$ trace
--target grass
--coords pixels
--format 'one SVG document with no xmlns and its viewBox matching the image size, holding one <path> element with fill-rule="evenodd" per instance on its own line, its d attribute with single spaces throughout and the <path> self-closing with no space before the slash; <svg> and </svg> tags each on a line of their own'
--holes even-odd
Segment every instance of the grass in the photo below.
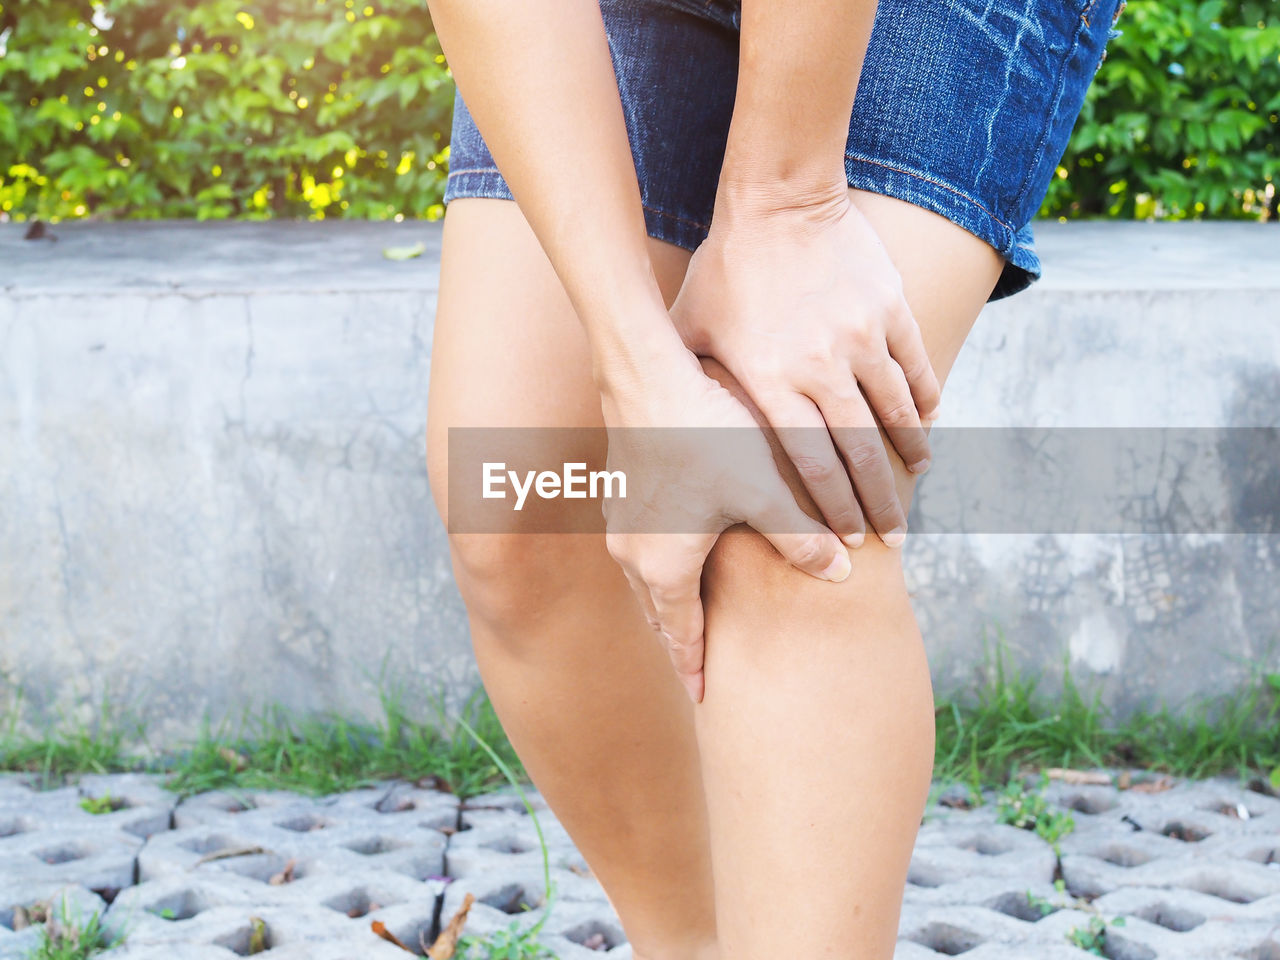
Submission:
<svg viewBox="0 0 1280 960">
<path fill-rule="evenodd" d="M 457 943 L 460 960 L 555 960 L 555 954 L 541 943 L 539 934 L 549 919 L 556 899 L 556 888 L 551 877 L 549 852 L 539 818 L 523 789 L 515 772 L 490 743 L 463 720 L 459 723 L 476 744 L 491 760 L 517 793 L 533 823 L 541 851 L 545 895 L 543 915 L 531 926 L 523 926 L 519 920 L 512 921 L 504 928 L 483 937 L 464 936 Z"/>
<path fill-rule="evenodd" d="M 351 789 L 383 778 L 434 779 L 464 798 L 488 790 L 506 779 L 498 763 L 436 705 L 434 722 L 413 719 L 400 698 L 384 695 L 382 717 L 373 722 L 331 717 L 299 718 L 277 708 L 246 717 L 238 726 L 205 727 L 192 745 L 143 763 L 131 753 L 141 736 L 103 711 L 92 724 L 33 735 L 20 732 L 14 718 L 0 725 L 0 769 L 34 772 L 52 786 L 77 773 L 147 770 L 169 774 L 169 787 L 184 795 L 215 789 L 288 789 L 315 794 Z M 1166 708 L 1114 720 L 1096 698 L 1087 698 L 1067 675 L 1060 691 L 1046 694 L 1036 679 L 1009 670 L 997 650 L 987 684 L 967 698 L 938 699 L 935 779 L 979 787 L 1004 785 L 1025 768 L 1118 766 L 1143 768 L 1193 778 L 1225 773 L 1270 780 L 1280 788 L 1280 675 L 1259 672 L 1245 690 L 1174 712 Z M 519 777 L 524 773 L 488 701 L 479 691 L 463 708 L 462 717 Z"/>
<path fill-rule="evenodd" d="M 61 728 L 34 735 L 20 731 L 14 718 L 0 726 L 0 770 L 34 773 L 47 786 L 57 786 L 75 774 L 138 771 L 168 774 L 168 787 L 183 796 L 211 790 L 288 789 L 310 794 L 336 793 L 390 778 L 430 781 L 465 798 L 480 793 L 506 781 L 495 755 L 523 778 L 523 770 L 487 699 L 478 691 L 462 708 L 459 715 L 486 741 L 495 745 L 493 756 L 479 747 L 473 737 L 445 718 L 443 707 L 436 703 L 433 721 L 415 720 L 398 697 L 383 695 L 381 717 L 375 721 L 358 721 L 332 716 L 297 717 L 278 707 L 245 716 L 237 725 L 205 726 L 192 744 L 143 763 L 132 751 L 142 739 L 103 711 L 92 725 Z"/>
<path fill-rule="evenodd" d="M 48 918 L 42 929 L 39 941 L 33 950 L 27 954 L 25 960 L 88 960 L 99 953 L 113 948 L 121 943 L 123 939 L 111 939 L 103 928 L 101 916 L 95 912 L 85 921 L 73 916 L 69 906 L 64 899 L 58 912 Z"/>
<path fill-rule="evenodd" d="M 1280 675 L 1255 670 L 1251 683 L 1237 693 L 1203 701 L 1175 712 L 1167 708 L 1138 712 L 1122 720 L 1114 720 L 1096 698 L 1086 698 L 1067 672 L 1060 693 L 1045 695 L 1036 677 L 1024 677 L 1006 667 L 1002 652 L 997 650 L 992 662 L 991 680 L 970 698 L 939 699 L 936 705 L 937 745 L 934 774 L 940 781 L 996 786 L 1005 784 L 1022 768 L 1069 767 L 1138 767 L 1193 778 L 1224 774 L 1271 779 L 1273 787 L 1280 788 Z"/>
<path fill-rule="evenodd" d="M 40 773 L 46 780 L 57 781 L 69 774 L 117 772 L 127 767 L 126 752 L 130 744 L 142 738 L 142 730 L 120 722 L 105 705 L 100 711 L 94 721 L 88 724 L 67 724 L 38 736 L 24 734 L 18 731 L 18 720 L 21 704 L 20 700 L 12 707 L 7 717 L 0 717 L 0 770 L 14 770 Z"/>
<path fill-rule="evenodd" d="M 435 778 L 441 786 L 464 797 L 483 792 L 504 780 L 500 767 L 463 731 L 444 732 L 449 726 L 439 708 L 434 724 L 411 719 L 399 698 L 382 697 L 383 717 L 373 724 L 336 717 L 298 719 L 277 708 L 250 719 L 234 736 L 229 736 L 225 727 L 216 730 L 206 727 L 190 750 L 176 757 L 170 787 L 183 795 L 215 789 L 250 789 L 287 788 L 315 794 L 351 789 L 380 779 L 403 778 L 414 780 Z M 487 699 L 477 694 L 464 706 L 461 716 L 501 753 L 505 763 L 524 773 Z"/>
</svg>

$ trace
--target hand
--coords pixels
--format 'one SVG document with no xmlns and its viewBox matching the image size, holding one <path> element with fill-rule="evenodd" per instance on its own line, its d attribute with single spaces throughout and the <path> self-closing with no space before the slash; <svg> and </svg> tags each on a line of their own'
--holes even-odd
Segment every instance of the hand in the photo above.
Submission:
<svg viewBox="0 0 1280 960">
<path fill-rule="evenodd" d="M 919 474 L 929 467 L 930 450 L 922 423 L 934 418 L 941 391 L 917 325 L 904 299 L 900 277 L 869 221 L 857 210 L 842 184 L 822 199 L 802 204 L 719 199 L 709 236 L 694 254 L 671 316 L 686 345 L 698 355 L 714 357 L 736 377 L 771 425 L 829 527 L 852 547 L 863 543 L 866 518 L 888 546 L 899 546 L 905 538 L 906 520 L 873 410 L 908 469 Z"/>
<path fill-rule="evenodd" d="M 790 563 L 816 577 L 837 582 L 847 578 L 852 569 L 846 549 L 831 531 L 802 511 L 779 472 L 764 432 L 743 403 L 704 373 L 696 358 L 671 336 L 671 346 L 619 378 L 603 377 L 602 406 L 609 434 L 607 470 L 624 472 L 627 484 L 626 498 L 604 500 L 607 550 L 622 567 L 650 623 L 663 637 L 678 675 L 695 704 L 703 696 L 703 610 L 700 593 L 702 567 L 721 531 L 743 521 L 764 535 Z"/>
</svg>

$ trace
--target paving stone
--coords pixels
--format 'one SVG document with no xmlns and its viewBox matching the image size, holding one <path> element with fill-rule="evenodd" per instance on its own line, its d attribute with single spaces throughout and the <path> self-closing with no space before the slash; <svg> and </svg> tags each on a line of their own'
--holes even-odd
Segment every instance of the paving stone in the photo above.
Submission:
<svg viewBox="0 0 1280 960">
<path fill-rule="evenodd" d="M 167 830 L 174 799 L 158 787 L 154 777 L 87 777 L 79 785 L 44 791 L 36 790 L 28 778 L 7 777 L 0 784 L 0 878 L 22 878 L 25 883 L 45 888 L 73 884 L 100 892 L 109 899 L 134 882 L 135 857 L 148 836 Z M 86 811 L 82 802 L 109 798 L 113 809 L 97 814 Z"/>
<path fill-rule="evenodd" d="M 16 908 L 31 908 L 38 904 L 47 907 L 54 915 L 86 920 L 96 914 L 102 915 L 107 904 L 96 894 L 82 887 L 71 885 L 62 886 L 25 884 L 19 878 L 0 876 L 0 960 L 23 960 L 40 943 L 43 925 L 29 926 L 21 930 L 14 931 Z"/>
<path fill-rule="evenodd" d="M 74 786 L 40 792 L 26 776 L 0 776 L 0 960 L 23 958 L 39 938 L 39 929 L 12 932 L 13 908 L 60 896 L 69 898 L 84 915 L 104 911 L 109 932 L 128 936 L 108 960 L 227 960 L 244 954 L 258 918 L 274 960 L 393 960 L 406 954 L 372 932 L 375 920 L 413 947 L 429 940 L 471 893 L 475 898 L 465 931 L 482 936 L 512 924 L 533 925 L 545 915 L 547 891 L 538 832 L 519 795 L 508 789 L 459 802 L 451 795 L 405 783 L 388 783 L 317 799 L 283 791 L 213 792 L 177 802 L 156 778 L 139 776 L 84 777 Z M 1036 834 L 998 823 L 993 801 L 974 810 L 932 805 L 919 835 L 904 899 L 896 960 L 962 956 L 975 960 L 1082 960 L 1090 955 L 1067 941 L 1096 918 L 1125 917 L 1125 925 L 1108 927 L 1106 953 L 1113 960 L 1280 960 L 1280 801 L 1221 778 L 1150 793 L 1054 783 L 1047 792 L 1052 804 L 1072 810 L 1077 828 L 1060 841 L 1061 858 Z M 563 960 L 630 959 L 631 951 L 616 913 L 572 841 L 536 791 L 528 791 L 547 847 L 556 898 L 539 938 Z M 95 816 L 80 806 L 85 797 L 118 800 L 120 808 Z M 1067 891 L 1053 887 L 1059 871 Z"/>
<path fill-rule="evenodd" d="M 444 874 L 445 830 L 456 829 L 458 801 L 452 795 L 390 784 L 317 799 L 279 792 L 201 797 L 179 805 L 174 814 L 175 829 L 153 838 L 138 855 L 139 880 L 146 881 L 172 874 L 234 872 L 266 884 L 290 864 L 296 880 L 323 874 L 349 876 L 370 870 L 399 872 L 419 880 Z"/>
</svg>

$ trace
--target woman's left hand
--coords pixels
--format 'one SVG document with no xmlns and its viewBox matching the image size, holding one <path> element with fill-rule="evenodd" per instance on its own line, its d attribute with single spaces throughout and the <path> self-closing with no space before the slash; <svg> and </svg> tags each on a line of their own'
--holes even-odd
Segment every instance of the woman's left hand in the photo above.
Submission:
<svg viewBox="0 0 1280 960">
<path fill-rule="evenodd" d="M 899 546 L 905 537 L 906 517 L 896 490 L 892 468 L 875 422 L 878 417 L 897 453 L 914 473 L 926 470 L 931 453 L 922 423 L 934 418 L 941 391 L 918 326 L 904 298 L 900 277 L 872 226 L 842 188 L 821 199 L 798 204 L 762 201 L 718 202 L 710 234 L 694 254 L 671 316 L 686 345 L 698 355 L 714 357 L 737 378 L 769 423 L 830 528 L 852 547 L 862 543 L 867 520 L 888 546 Z"/>
</svg>

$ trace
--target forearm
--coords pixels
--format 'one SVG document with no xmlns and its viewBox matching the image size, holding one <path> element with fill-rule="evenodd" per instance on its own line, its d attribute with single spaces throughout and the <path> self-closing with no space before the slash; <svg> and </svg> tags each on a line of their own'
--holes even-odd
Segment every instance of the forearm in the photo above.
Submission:
<svg viewBox="0 0 1280 960">
<path fill-rule="evenodd" d="M 743 0 L 739 75 L 735 105 L 717 201 L 732 201 L 737 194 L 766 192 L 782 203 L 792 198 L 820 197 L 845 190 L 844 155 L 850 116 L 876 9 L 876 0 Z"/>
<path fill-rule="evenodd" d="M 641 200 L 600 11 L 595 0 L 429 0 L 434 23 L 459 88 L 512 193 L 561 280 L 588 332 L 597 366 L 627 365 L 653 346 L 679 341 L 666 316 L 650 263 Z"/>
</svg>

